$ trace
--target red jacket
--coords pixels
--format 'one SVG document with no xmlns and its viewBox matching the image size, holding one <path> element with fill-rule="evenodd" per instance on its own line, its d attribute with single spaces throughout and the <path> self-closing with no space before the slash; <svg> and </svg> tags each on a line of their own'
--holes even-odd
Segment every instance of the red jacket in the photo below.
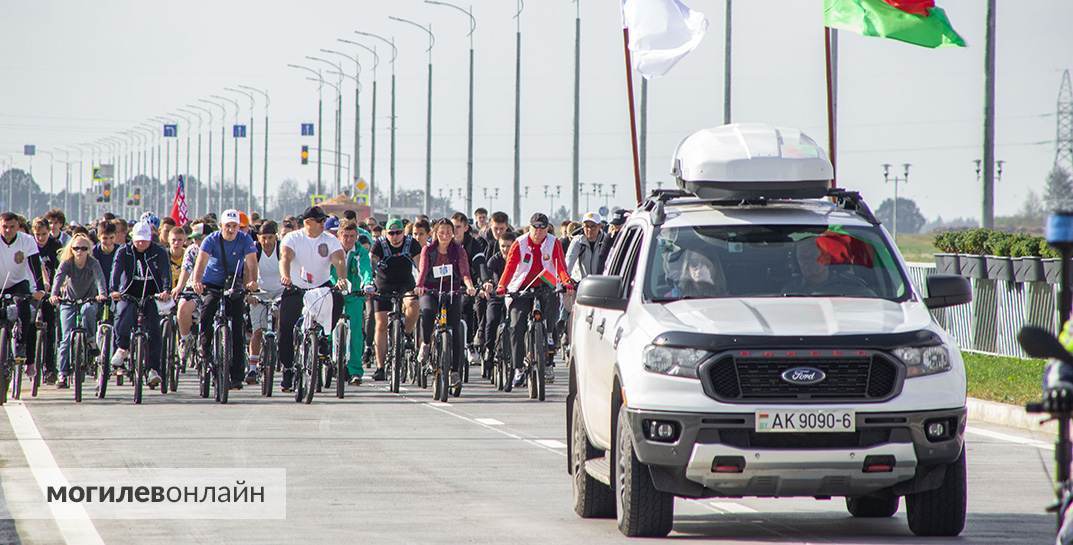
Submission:
<svg viewBox="0 0 1073 545">
<path fill-rule="evenodd" d="M 536 244 L 528 235 L 515 241 L 508 252 L 503 273 L 500 278 L 497 292 L 504 293 L 513 282 L 520 289 L 535 285 L 537 279 L 545 269 L 541 246 L 550 247 L 552 252 L 550 268 L 554 271 L 558 283 L 569 285 L 571 280 L 566 267 L 565 259 L 561 244 L 557 243 L 555 237 L 549 234 L 550 244 L 546 241 L 541 244 Z M 523 254 L 532 256 L 528 263 L 522 263 Z M 526 244 L 526 249 L 521 248 L 521 244 Z M 520 283 L 515 281 L 520 278 Z"/>
</svg>

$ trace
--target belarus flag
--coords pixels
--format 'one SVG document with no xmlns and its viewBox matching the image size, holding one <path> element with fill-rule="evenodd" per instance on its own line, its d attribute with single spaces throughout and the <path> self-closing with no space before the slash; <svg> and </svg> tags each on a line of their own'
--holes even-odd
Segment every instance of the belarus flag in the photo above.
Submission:
<svg viewBox="0 0 1073 545">
<path fill-rule="evenodd" d="M 931 48 L 944 47 L 965 47 L 966 43 L 954 29 L 944 11 L 935 5 L 934 0 L 825 0 L 824 14 L 825 18 L 825 26 L 852 31 L 866 36 L 883 37 Z"/>
</svg>

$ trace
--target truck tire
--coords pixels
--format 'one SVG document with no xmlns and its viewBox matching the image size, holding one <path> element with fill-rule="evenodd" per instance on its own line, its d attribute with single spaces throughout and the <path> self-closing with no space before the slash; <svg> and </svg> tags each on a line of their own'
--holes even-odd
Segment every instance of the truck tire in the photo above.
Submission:
<svg viewBox="0 0 1073 545">
<path fill-rule="evenodd" d="M 942 536 L 947 537 L 959 535 L 965 527 L 967 498 L 965 453 L 963 449 L 958 459 L 947 466 L 942 484 L 939 488 L 906 496 L 906 504 L 907 516 L 910 529 L 916 536 Z"/>
<path fill-rule="evenodd" d="M 615 516 L 615 499 L 611 487 L 599 481 L 588 474 L 585 469 L 586 460 L 601 456 L 602 452 L 591 445 L 588 440 L 581 412 L 581 405 L 579 400 L 575 397 L 573 404 L 570 438 L 572 443 L 571 460 L 573 479 L 573 489 L 574 511 L 582 518 L 610 518 Z"/>
<path fill-rule="evenodd" d="M 670 533 L 673 523 L 673 495 L 657 490 L 654 485 L 648 468 L 639 461 L 634 451 L 633 436 L 625 406 L 619 408 L 616 430 L 615 481 L 616 515 L 620 532 L 629 537 L 665 537 Z"/>
<path fill-rule="evenodd" d="M 899 496 L 862 496 L 860 497 L 847 497 L 846 500 L 847 509 L 852 516 L 856 518 L 888 518 L 894 515 L 897 511 L 899 507 Z"/>
</svg>

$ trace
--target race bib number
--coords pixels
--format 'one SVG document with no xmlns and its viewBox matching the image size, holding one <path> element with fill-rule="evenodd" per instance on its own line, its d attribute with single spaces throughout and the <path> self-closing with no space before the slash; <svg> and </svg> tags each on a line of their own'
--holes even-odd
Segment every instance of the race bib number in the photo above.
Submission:
<svg viewBox="0 0 1073 545">
<path fill-rule="evenodd" d="M 433 267 L 433 277 L 437 279 L 447 277 L 453 276 L 453 265 L 443 265 L 439 266 Z"/>
</svg>

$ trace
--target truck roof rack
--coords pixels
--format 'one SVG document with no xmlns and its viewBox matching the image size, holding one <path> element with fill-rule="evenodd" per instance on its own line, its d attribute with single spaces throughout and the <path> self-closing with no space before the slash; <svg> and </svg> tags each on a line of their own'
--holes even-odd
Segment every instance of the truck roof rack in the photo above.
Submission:
<svg viewBox="0 0 1073 545">
<path fill-rule="evenodd" d="M 652 221 L 654 225 L 662 225 L 666 219 L 665 205 L 676 200 L 689 199 L 689 204 L 700 204 L 712 206 L 765 206 L 770 202 L 786 201 L 791 199 L 769 199 L 765 197 L 761 197 L 726 199 L 704 199 L 691 192 L 680 189 L 658 189 L 652 191 L 647 199 L 639 206 L 640 210 L 651 212 Z M 855 213 L 863 219 L 873 225 L 881 224 L 858 192 L 839 188 L 831 188 L 826 192 L 826 197 L 831 198 L 836 206 L 840 209 Z"/>
</svg>

